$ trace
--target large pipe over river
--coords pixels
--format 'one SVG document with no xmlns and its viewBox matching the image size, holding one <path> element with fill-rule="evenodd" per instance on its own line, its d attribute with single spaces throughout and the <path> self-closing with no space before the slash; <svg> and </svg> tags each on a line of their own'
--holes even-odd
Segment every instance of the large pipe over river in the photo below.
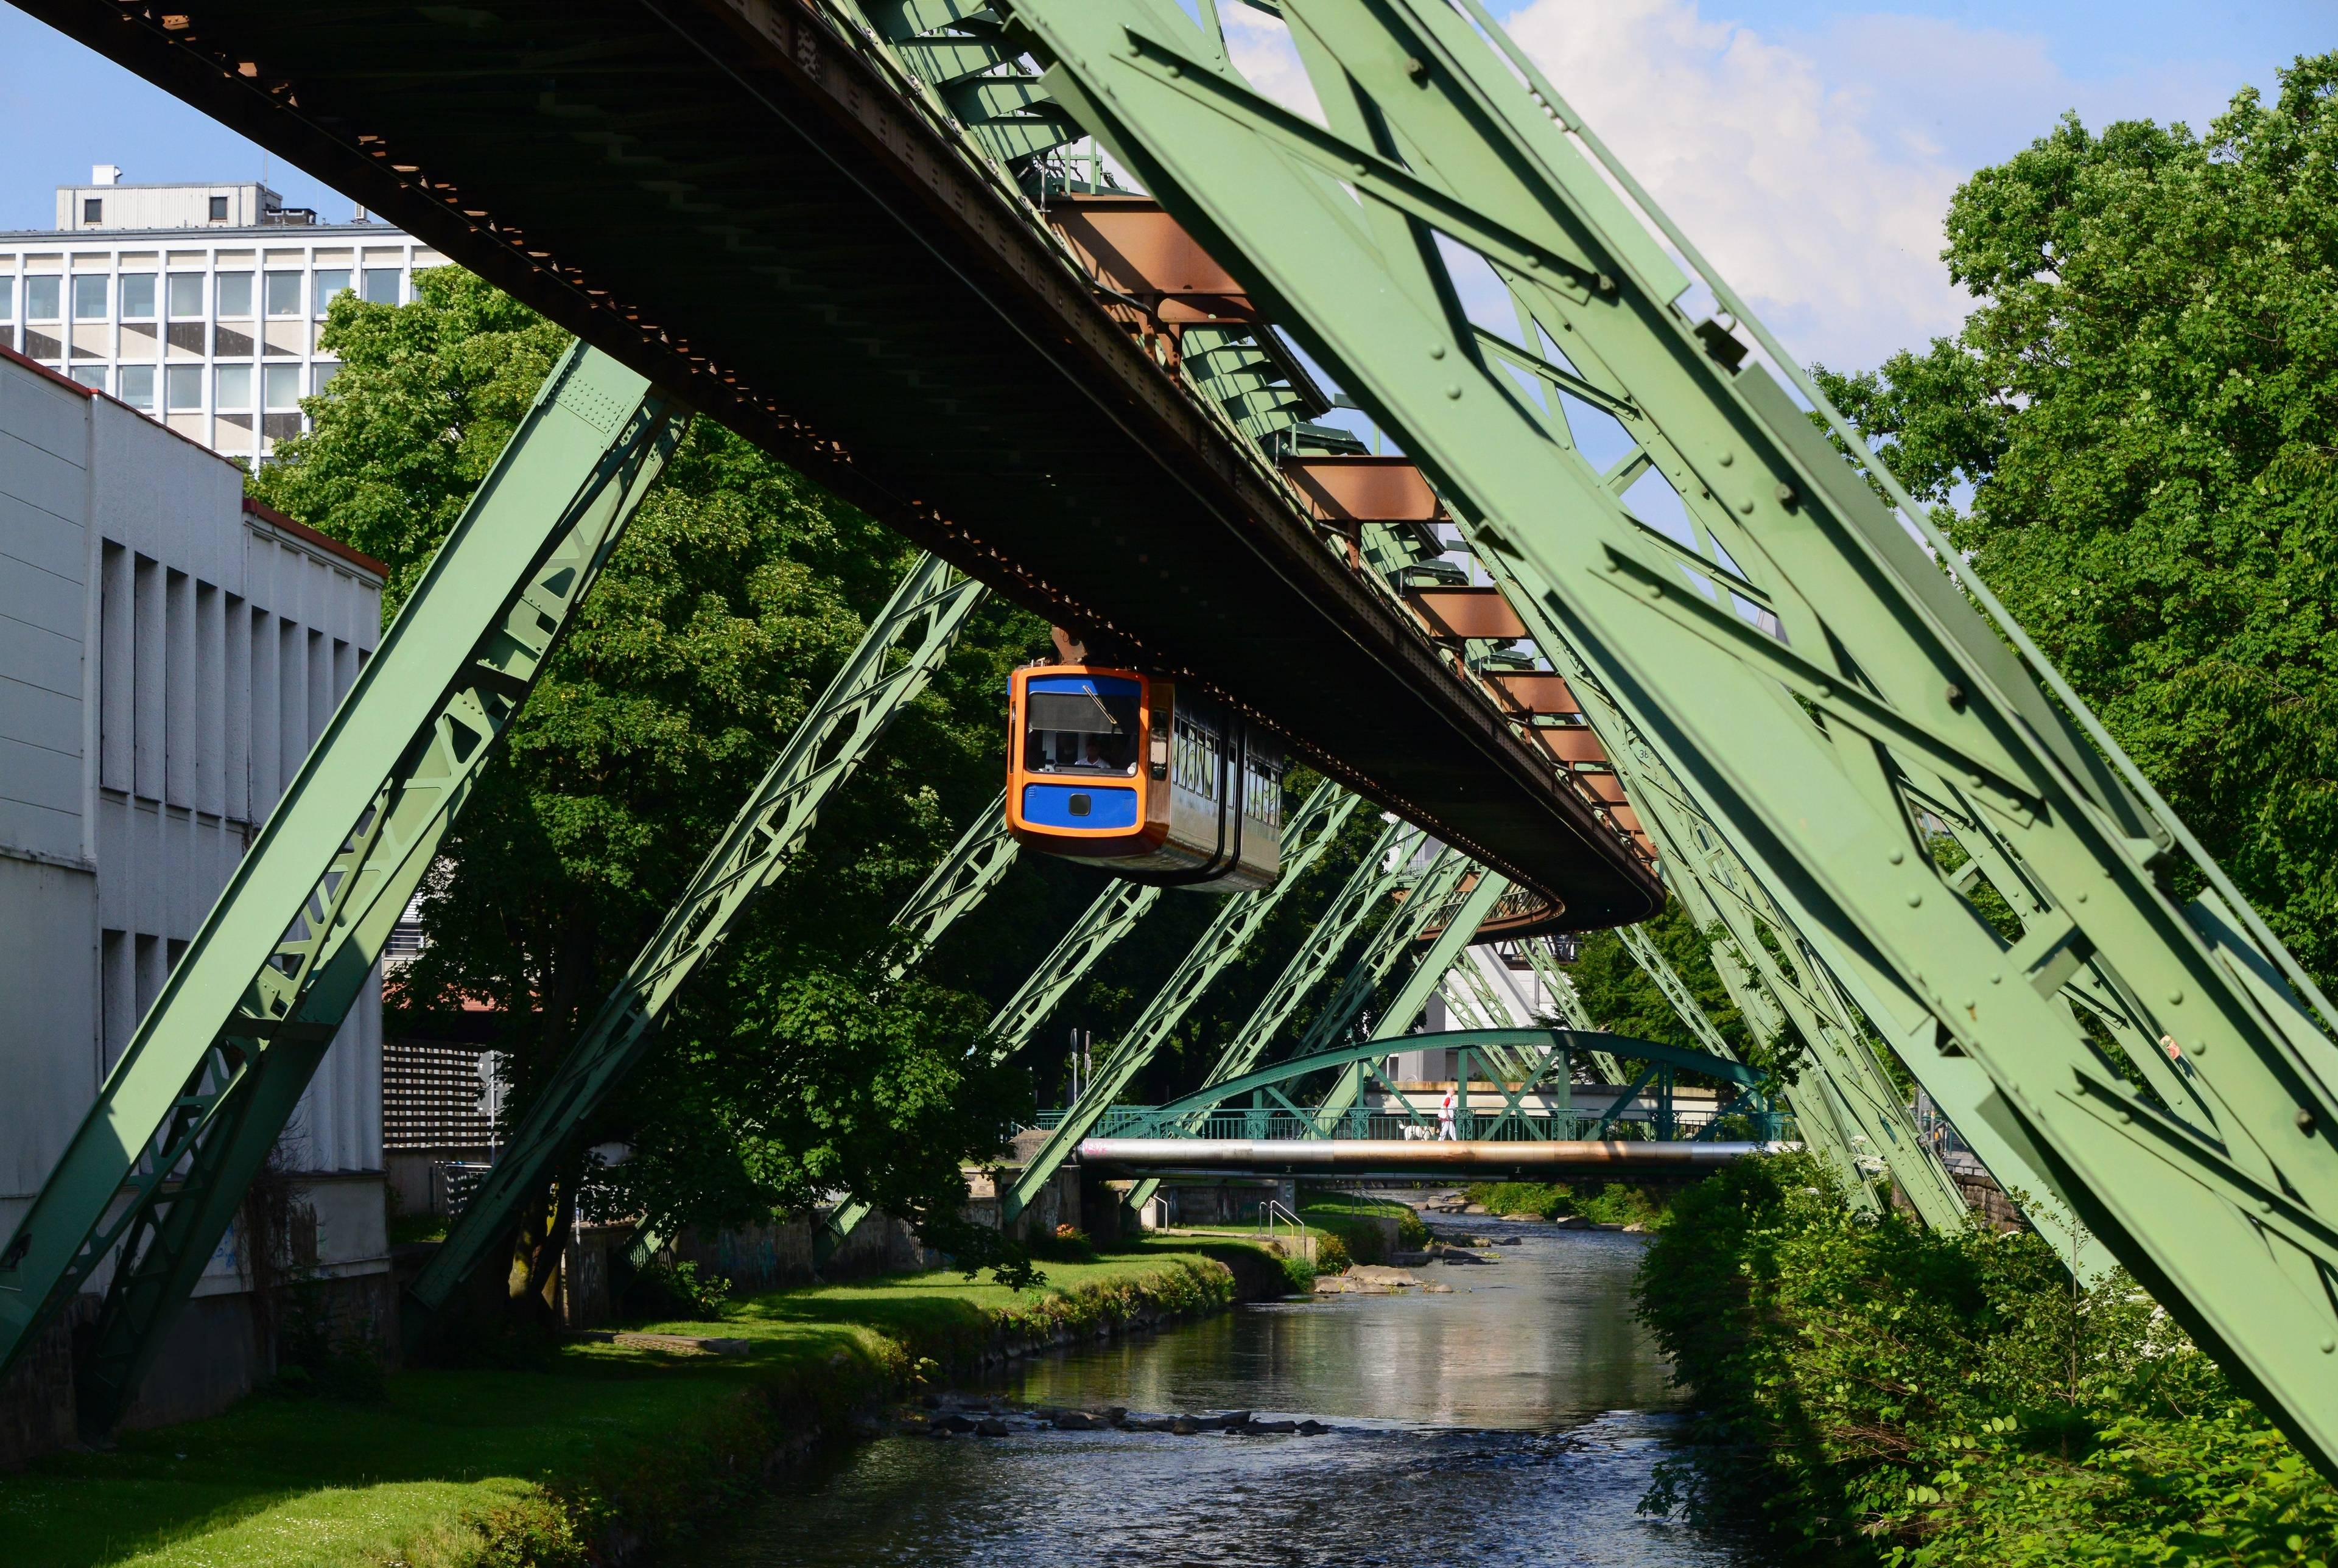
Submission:
<svg viewBox="0 0 2338 1568">
<path fill-rule="evenodd" d="M 1083 1165 L 1109 1171 L 1152 1174 L 1237 1172 L 1277 1175 L 1372 1174 L 1488 1177 L 1555 1175 L 1567 1173 L 1695 1173 L 1717 1168 L 1748 1155 L 1800 1146 L 1781 1143 L 1649 1141 L 1493 1141 L 1144 1139 L 1098 1138 L 1081 1142 L 1078 1157 Z"/>
</svg>

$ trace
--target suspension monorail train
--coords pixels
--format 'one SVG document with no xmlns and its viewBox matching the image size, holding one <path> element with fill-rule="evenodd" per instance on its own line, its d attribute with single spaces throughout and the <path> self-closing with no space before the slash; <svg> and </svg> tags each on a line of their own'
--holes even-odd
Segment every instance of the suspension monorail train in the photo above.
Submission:
<svg viewBox="0 0 2338 1568">
<path fill-rule="evenodd" d="M 1279 877 L 1283 757 L 1278 740 L 1207 699 L 1137 671 L 1082 664 L 1050 664 L 1015 671 L 1010 686 L 1007 803 L 1008 830 L 1024 845 L 1048 853 L 1096 862 L 1130 879 L 1231 893 L 1271 887 Z"/>
</svg>

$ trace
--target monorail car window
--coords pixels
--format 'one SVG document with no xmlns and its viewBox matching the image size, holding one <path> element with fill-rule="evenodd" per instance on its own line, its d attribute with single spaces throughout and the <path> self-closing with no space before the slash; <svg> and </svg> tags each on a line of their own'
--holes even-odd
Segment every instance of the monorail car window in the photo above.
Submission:
<svg viewBox="0 0 2338 1568">
<path fill-rule="evenodd" d="M 1027 694 L 1023 766 L 1031 772 L 1132 776 L 1137 771 L 1142 741 L 1137 690 L 1134 681 L 1102 678 L 1064 682 L 1056 690 L 1044 690 L 1035 681 Z"/>
</svg>

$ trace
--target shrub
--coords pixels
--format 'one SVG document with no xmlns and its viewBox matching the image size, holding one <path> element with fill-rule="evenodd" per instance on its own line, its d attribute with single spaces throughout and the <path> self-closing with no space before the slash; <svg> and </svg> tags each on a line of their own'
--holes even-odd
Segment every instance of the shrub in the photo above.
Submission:
<svg viewBox="0 0 2338 1568">
<path fill-rule="evenodd" d="M 1347 1245 L 1339 1234 L 1321 1230 L 1317 1234 L 1316 1258 L 1313 1267 L 1315 1272 L 1325 1274 L 1342 1274 L 1354 1264 Z"/>
<path fill-rule="evenodd" d="M 1763 1521 L 1797 1561 L 2038 1568 L 2070 1563 L 2305 1563 L 2338 1534 L 2338 1490 L 2314 1474 L 2127 1274 L 2077 1289 L 2047 1242 L 2031 1233 L 1931 1232 L 1896 1212 L 1870 1217 L 1849 1209 L 1809 1155 L 1746 1159 L 1675 1197 L 1669 1226 L 1651 1243 L 1636 1288 L 1642 1314 L 1704 1410 L 1689 1457 L 1663 1463 L 1645 1508 Z"/>
<path fill-rule="evenodd" d="M 672 1263 L 655 1261 L 636 1271 L 624 1294 L 623 1304 L 627 1314 L 639 1318 L 718 1321 L 732 1285 L 727 1278 L 711 1271 L 702 1274 L 695 1263 L 683 1260 Z"/>
<path fill-rule="evenodd" d="M 1318 1265 L 1302 1257 L 1293 1255 L 1280 1259 L 1288 1289 L 1294 1293 L 1311 1292 L 1319 1271 Z"/>
<path fill-rule="evenodd" d="M 1032 1250 L 1035 1255 L 1044 1259 L 1063 1262 L 1094 1262 L 1099 1256 L 1097 1247 L 1086 1232 L 1066 1222 L 1058 1225 L 1051 1235 L 1035 1243 Z"/>
</svg>

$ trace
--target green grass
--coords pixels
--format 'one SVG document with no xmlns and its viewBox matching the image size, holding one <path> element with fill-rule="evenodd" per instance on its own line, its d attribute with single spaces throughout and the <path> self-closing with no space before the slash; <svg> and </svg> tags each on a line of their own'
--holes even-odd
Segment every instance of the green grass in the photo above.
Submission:
<svg viewBox="0 0 2338 1568">
<path fill-rule="evenodd" d="M 114 1453 L 54 1455 L 0 1482 L 0 1560 L 13 1568 L 467 1568 L 480 1562 L 487 1538 L 534 1520 L 558 1537 L 564 1515 L 660 1521 L 680 1533 L 707 1499 L 688 1491 L 731 1453 L 759 1460 L 776 1416 L 781 1433 L 816 1406 L 833 1412 L 898 1384 L 921 1357 L 947 1362 L 999 1331 L 1088 1326 L 1144 1306 L 1220 1305 L 1233 1291 L 1228 1269 L 1256 1274 L 1266 1259 L 1247 1245 L 1154 1241 L 1091 1263 L 1047 1265 L 1045 1286 L 1018 1292 L 941 1271 L 776 1293 L 732 1303 L 720 1326 L 688 1322 L 639 1327 L 753 1340 L 745 1358 L 689 1357 L 609 1345 L 566 1345 L 543 1370 L 414 1370 L 390 1377 L 385 1403 L 365 1406 L 258 1394 L 213 1419 L 123 1436 Z"/>
<path fill-rule="evenodd" d="M 1598 1223 L 1639 1224 L 1651 1230 L 1661 1229 L 1669 1216 L 1670 1192 L 1621 1183 L 1537 1183 L 1512 1181 L 1468 1187 L 1467 1197 L 1498 1215 L 1525 1213 L 1552 1219 L 1574 1214 Z"/>
</svg>

